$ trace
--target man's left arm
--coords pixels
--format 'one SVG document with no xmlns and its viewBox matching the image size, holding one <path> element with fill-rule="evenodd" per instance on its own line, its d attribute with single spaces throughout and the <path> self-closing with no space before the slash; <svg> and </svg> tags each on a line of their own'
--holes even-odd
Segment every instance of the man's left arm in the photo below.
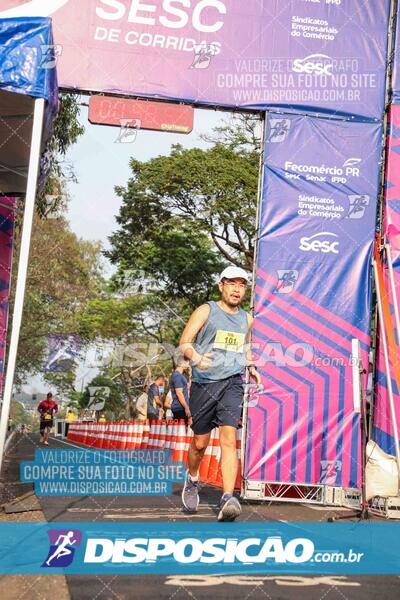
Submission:
<svg viewBox="0 0 400 600">
<path fill-rule="evenodd" d="M 250 377 L 252 377 L 259 386 L 261 383 L 261 377 L 257 370 L 256 366 L 255 366 L 251 348 L 251 339 L 253 322 L 254 320 L 252 316 L 248 312 L 248 330 L 246 338 L 246 365 L 249 371 Z"/>
</svg>

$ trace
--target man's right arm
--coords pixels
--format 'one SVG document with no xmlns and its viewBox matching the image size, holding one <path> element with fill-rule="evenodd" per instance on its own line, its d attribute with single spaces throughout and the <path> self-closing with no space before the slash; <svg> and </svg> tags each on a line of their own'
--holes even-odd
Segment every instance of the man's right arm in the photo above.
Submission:
<svg viewBox="0 0 400 600">
<path fill-rule="evenodd" d="M 188 417 L 190 414 L 190 409 L 188 403 L 187 404 L 184 394 L 182 386 L 181 388 L 175 388 L 175 391 L 178 399 L 180 403 L 183 407 Z"/>
<path fill-rule="evenodd" d="M 210 312 L 210 306 L 207 304 L 203 304 L 192 313 L 185 327 L 181 336 L 179 348 L 184 356 L 198 366 L 204 357 L 198 353 L 193 346 L 193 342 L 207 320 Z"/>
</svg>

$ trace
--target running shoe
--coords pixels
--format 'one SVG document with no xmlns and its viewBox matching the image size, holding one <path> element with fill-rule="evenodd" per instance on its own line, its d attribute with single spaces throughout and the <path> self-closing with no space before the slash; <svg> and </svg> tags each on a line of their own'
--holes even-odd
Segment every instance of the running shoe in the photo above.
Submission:
<svg viewBox="0 0 400 600">
<path fill-rule="evenodd" d="M 182 493 L 182 501 L 184 506 L 186 510 L 192 512 L 196 512 L 198 507 L 199 501 L 199 480 L 193 482 L 188 471 L 187 473 L 185 482 Z"/>
<path fill-rule="evenodd" d="M 241 514 L 242 510 L 240 503 L 237 498 L 233 497 L 231 494 L 227 493 L 222 496 L 220 503 L 220 511 L 218 515 L 218 521 L 233 521 Z"/>
</svg>

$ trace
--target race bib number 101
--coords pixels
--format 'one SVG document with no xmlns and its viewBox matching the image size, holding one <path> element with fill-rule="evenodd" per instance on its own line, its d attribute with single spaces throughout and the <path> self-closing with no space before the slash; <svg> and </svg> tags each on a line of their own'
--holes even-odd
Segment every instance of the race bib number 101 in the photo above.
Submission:
<svg viewBox="0 0 400 600">
<path fill-rule="evenodd" d="M 224 331 L 226 330 L 217 330 L 217 331 L 213 348 L 226 351 L 243 352 L 243 349 L 245 341 L 245 334 L 243 333 Z"/>
</svg>

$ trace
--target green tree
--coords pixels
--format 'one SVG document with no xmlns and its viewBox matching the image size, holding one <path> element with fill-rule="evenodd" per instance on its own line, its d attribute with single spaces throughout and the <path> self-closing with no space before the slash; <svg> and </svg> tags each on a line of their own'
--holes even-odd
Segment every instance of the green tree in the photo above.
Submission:
<svg viewBox="0 0 400 600">
<path fill-rule="evenodd" d="M 39 193 L 36 201 L 38 213 L 42 216 L 46 216 L 66 207 L 68 197 L 67 182 L 70 180 L 76 181 L 72 165 L 66 164 L 65 157 L 67 152 L 71 145 L 75 144 L 79 138 L 84 132 L 84 128 L 79 121 L 80 109 L 78 97 L 74 94 L 66 93 L 60 93 L 59 110 L 56 118 L 54 124 L 53 134 L 49 143 L 48 147 L 50 154 L 50 171 L 43 188 Z"/>
<path fill-rule="evenodd" d="M 257 134 L 257 120 L 246 116 L 214 131 L 213 146 L 206 150 L 197 148 L 186 150 L 179 145 L 174 145 L 169 156 L 160 156 L 147 162 L 131 159 L 132 176 L 125 187 L 117 187 L 116 192 L 123 199 L 117 222 L 120 228 L 110 237 L 111 247 L 105 254 L 118 268 L 117 283 L 122 284 L 127 271 L 132 270 L 154 284 L 158 292 L 170 297 L 174 294 L 187 299 L 193 306 L 210 297 L 213 287 L 213 279 L 225 261 L 250 270 L 253 266 L 254 244 L 260 151 L 260 143 Z"/>
<path fill-rule="evenodd" d="M 26 425 L 30 425 L 33 420 L 31 415 L 25 410 L 23 405 L 19 402 L 12 399 L 10 409 L 10 417 L 12 425 L 13 426 L 24 423 Z"/>
<path fill-rule="evenodd" d="M 87 408 L 90 402 L 91 396 L 89 388 L 94 387 L 103 388 L 107 391 L 102 395 L 105 401 L 104 408 L 100 411 L 106 414 L 110 419 L 119 418 L 124 409 L 125 405 L 123 389 L 119 382 L 112 379 L 106 374 L 100 373 L 92 379 L 85 389 L 81 396 L 80 405 L 83 408 Z"/>
<path fill-rule="evenodd" d="M 51 334 L 66 334 L 77 333 L 77 317 L 89 302 L 98 295 L 101 284 L 101 244 L 81 240 L 71 231 L 65 219 L 56 219 L 46 220 L 36 216 L 34 222 L 22 324 L 19 343 L 16 376 L 17 386 L 25 382 L 29 376 L 41 371 L 47 350 L 47 337 Z M 71 375 L 49 375 L 48 381 L 60 387 L 60 391 L 65 392 L 70 388 Z M 14 288 L 11 290 L 11 305 L 13 301 Z M 19 249 L 18 237 L 16 243 L 16 253 Z"/>
<path fill-rule="evenodd" d="M 167 304 L 158 294 L 149 293 L 123 298 L 97 298 L 90 302 L 77 318 L 78 332 L 89 343 L 101 346 L 105 341 L 114 342 L 114 348 L 104 360 L 104 365 L 113 376 L 117 370 L 126 384 L 126 389 L 136 381 L 140 368 L 147 368 L 149 378 L 155 368 L 167 373 L 171 370 L 173 363 L 174 349 L 178 342 L 185 321 L 192 308 L 180 298 L 170 299 Z"/>
</svg>

